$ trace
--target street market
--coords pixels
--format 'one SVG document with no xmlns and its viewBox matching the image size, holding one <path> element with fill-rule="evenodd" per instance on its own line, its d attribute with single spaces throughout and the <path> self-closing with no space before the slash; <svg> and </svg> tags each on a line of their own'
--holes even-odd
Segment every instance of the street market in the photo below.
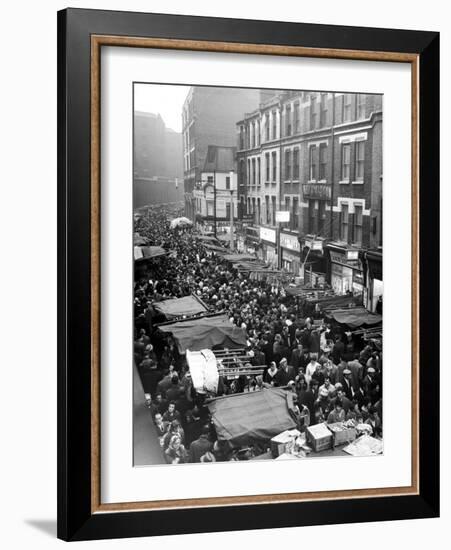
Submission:
<svg viewBox="0 0 451 550">
<path fill-rule="evenodd" d="M 289 273 L 271 267 L 251 254 L 242 254 L 224 247 L 212 235 L 204 235 L 196 224 L 187 223 L 168 208 L 160 205 L 148 208 L 148 215 L 135 216 L 134 361 L 139 380 L 135 381 L 135 393 L 141 393 L 139 415 L 144 418 L 134 436 L 143 449 L 156 445 L 158 452 L 143 452 L 134 464 L 203 462 L 301 458 L 328 456 L 370 456 L 382 453 L 382 315 L 366 311 L 357 295 L 336 295 L 332 289 L 300 287 Z"/>
</svg>

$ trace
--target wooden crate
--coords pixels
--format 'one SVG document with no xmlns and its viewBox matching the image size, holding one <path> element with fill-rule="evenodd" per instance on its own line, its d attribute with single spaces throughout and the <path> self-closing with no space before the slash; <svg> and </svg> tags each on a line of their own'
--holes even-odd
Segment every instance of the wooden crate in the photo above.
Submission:
<svg viewBox="0 0 451 550">
<path fill-rule="evenodd" d="M 310 445 L 315 452 L 318 452 L 332 448 L 333 444 L 333 435 L 325 423 L 310 426 L 306 429 L 307 439 L 308 444 Z"/>
<path fill-rule="evenodd" d="M 353 427 L 344 427 L 342 423 L 335 423 L 331 424 L 328 424 L 328 428 L 332 431 L 333 435 L 333 442 L 334 446 L 343 445 L 341 444 L 349 443 L 355 440 L 357 436 L 357 430 Z"/>
<path fill-rule="evenodd" d="M 274 458 L 276 458 L 281 455 L 285 453 L 288 447 L 293 444 L 295 439 L 301 434 L 296 428 L 291 430 L 287 430 L 283 432 L 272 438 L 270 442 L 271 446 L 271 451 Z"/>
</svg>

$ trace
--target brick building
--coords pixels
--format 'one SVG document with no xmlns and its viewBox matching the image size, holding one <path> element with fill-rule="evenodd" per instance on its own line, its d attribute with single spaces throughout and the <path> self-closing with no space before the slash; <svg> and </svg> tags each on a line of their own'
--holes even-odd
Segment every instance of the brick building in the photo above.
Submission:
<svg viewBox="0 0 451 550">
<path fill-rule="evenodd" d="M 374 282 L 371 273 L 381 275 L 382 269 L 374 266 L 370 269 L 367 259 L 371 256 L 373 264 L 381 257 L 382 243 L 382 96 L 378 95 L 289 91 L 275 94 L 256 110 L 247 114 L 237 123 L 238 139 L 237 165 L 238 169 L 239 200 L 246 213 L 253 215 L 254 225 L 262 234 L 260 245 L 262 257 L 274 261 L 276 257 L 278 264 L 308 280 L 320 277 L 327 280 L 339 294 L 351 291 L 368 295 L 373 293 Z M 277 210 L 289 212 L 289 221 L 278 225 L 275 220 Z M 383 285 L 377 283 L 376 298 Z M 375 298 L 371 296 L 371 309 Z"/>
<path fill-rule="evenodd" d="M 185 196 L 185 214 L 193 220 L 196 213 L 196 208 L 193 191 L 197 183 L 201 183 L 201 174 L 206 161 L 208 146 L 212 145 L 227 147 L 236 147 L 236 131 L 235 122 L 242 117 L 244 113 L 253 110 L 258 106 L 260 99 L 260 90 L 239 88 L 201 87 L 191 87 L 184 103 L 182 113 L 183 135 L 184 188 Z"/>
<path fill-rule="evenodd" d="M 236 154 L 236 147 L 221 147 L 209 145 L 206 158 L 201 174 L 201 182 L 196 183 L 193 194 L 197 219 L 201 219 L 213 228 L 215 219 L 218 233 L 230 231 L 230 219 L 233 214 L 234 221 L 238 219 L 237 200 L 237 179 L 235 158 Z"/>
</svg>

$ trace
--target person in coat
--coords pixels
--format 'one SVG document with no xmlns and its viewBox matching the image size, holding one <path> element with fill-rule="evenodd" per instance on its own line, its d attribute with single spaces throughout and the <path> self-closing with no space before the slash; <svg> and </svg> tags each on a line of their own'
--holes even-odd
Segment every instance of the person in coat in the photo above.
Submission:
<svg viewBox="0 0 451 550">
<path fill-rule="evenodd" d="M 208 425 L 204 425 L 202 429 L 200 437 L 194 441 L 190 444 L 189 453 L 189 463 L 199 463 L 202 456 L 207 452 L 211 452 L 213 448 L 213 445 L 209 438 L 210 429 Z"/>
<path fill-rule="evenodd" d="M 291 366 L 289 366 L 286 358 L 282 358 L 279 365 L 279 369 L 275 377 L 275 386 L 286 386 L 290 381 L 294 382 L 296 377 L 296 373 L 295 369 Z"/>
</svg>

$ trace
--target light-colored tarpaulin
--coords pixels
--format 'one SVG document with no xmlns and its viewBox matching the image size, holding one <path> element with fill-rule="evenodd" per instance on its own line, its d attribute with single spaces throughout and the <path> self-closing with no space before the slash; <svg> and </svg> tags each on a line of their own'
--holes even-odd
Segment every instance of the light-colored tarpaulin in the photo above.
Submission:
<svg viewBox="0 0 451 550">
<path fill-rule="evenodd" d="M 203 349 L 211 349 L 217 346 L 230 349 L 243 348 L 247 344 L 245 331 L 241 328 L 237 327 L 230 322 L 228 315 L 221 315 L 189 319 L 158 326 L 160 330 L 173 335 L 180 353 L 185 353 L 187 349 L 194 351 L 199 351 Z"/>
<path fill-rule="evenodd" d="M 235 446 L 248 445 L 258 441 L 267 441 L 282 432 L 296 427 L 296 423 L 290 413 L 293 406 L 293 393 L 281 388 L 266 388 L 260 391 L 241 393 L 226 396 L 215 399 L 206 403 L 210 411 L 219 441 L 228 441 Z"/>
<path fill-rule="evenodd" d="M 192 221 L 185 217 L 174 218 L 170 223 L 170 227 L 173 229 L 177 227 L 190 226 L 194 225 Z"/>
<path fill-rule="evenodd" d="M 211 350 L 206 349 L 206 350 L 197 351 L 193 352 L 189 350 L 186 351 L 186 356 L 187 362 L 191 375 L 194 387 L 197 392 L 202 393 L 210 392 L 217 393 L 218 388 L 219 376 L 216 357 Z"/>
<path fill-rule="evenodd" d="M 208 310 L 205 305 L 194 296 L 187 296 L 180 298 L 170 299 L 154 303 L 152 308 L 161 313 L 169 320 L 179 317 L 185 316 L 187 317 L 202 313 L 206 313 Z"/>
</svg>

